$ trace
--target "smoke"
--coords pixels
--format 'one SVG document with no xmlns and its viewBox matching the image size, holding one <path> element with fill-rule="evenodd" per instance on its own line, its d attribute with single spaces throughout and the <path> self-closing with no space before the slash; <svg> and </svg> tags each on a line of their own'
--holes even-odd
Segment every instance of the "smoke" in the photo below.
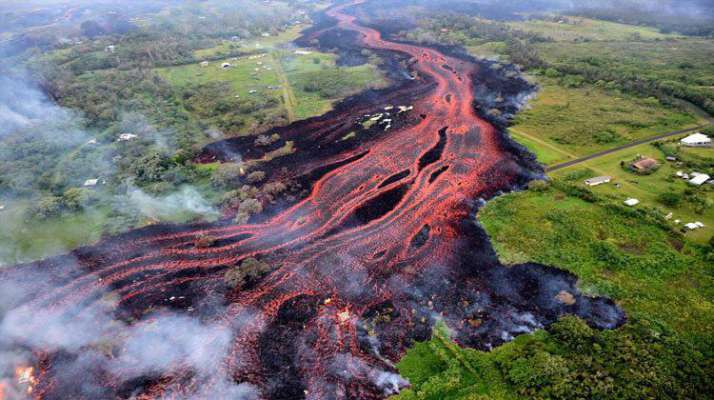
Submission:
<svg viewBox="0 0 714 400">
<path fill-rule="evenodd" d="M 103 398 L 108 396 L 106 380 L 111 379 L 126 383 L 138 378 L 150 377 L 177 376 L 177 380 L 166 387 L 166 398 L 192 400 L 209 398 L 250 400 L 259 399 L 258 389 L 248 384 L 234 381 L 223 365 L 227 357 L 232 354 L 233 330 L 240 331 L 248 326 L 253 326 L 261 320 L 262 314 L 242 309 L 230 324 L 202 320 L 196 317 L 164 310 L 157 310 L 133 324 L 114 318 L 114 311 L 118 305 L 113 296 L 106 294 L 97 302 L 87 306 L 48 306 L 26 301 L 37 293 L 35 282 L 50 282 L 53 277 L 48 273 L 30 272 L 31 279 L 4 275 L 1 289 L 13 287 L 12 291 L 0 291 L 0 304 L 12 306 L 0 311 L 0 385 L 4 387 L 6 399 L 27 399 L 27 382 L 18 381 L 17 367 L 33 367 L 37 361 L 29 349 L 36 348 L 63 355 L 54 362 L 52 371 L 62 392 L 84 398 Z M 183 378 L 193 383 L 188 386 L 180 383 Z M 25 277 L 25 273 L 18 270 L 17 275 Z"/>
<path fill-rule="evenodd" d="M 398 393 L 404 388 L 410 386 L 409 382 L 398 374 L 380 369 L 367 364 L 366 362 L 347 353 L 339 353 L 334 358 L 331 367 L 332 374 L 341 378 L 345 381 L 358 380 L 366 380 L 382 391 L 383 395 L 390 396 Z"/>
<path fill-rule="evenodd" d="M 178 215 L 187 213 L 199 215 L 210 218 L 219 216 L 219 212 L 192 186 L 183 186 L 176 192 L 160 197 L 155 197 L 150 195 L 138 188 L 131 186 L 127 190 L 127 196 L 130 203 L 133 206 L 144 216 L 151 218 L 158 219 L 170 218 Z"/>
</svg>

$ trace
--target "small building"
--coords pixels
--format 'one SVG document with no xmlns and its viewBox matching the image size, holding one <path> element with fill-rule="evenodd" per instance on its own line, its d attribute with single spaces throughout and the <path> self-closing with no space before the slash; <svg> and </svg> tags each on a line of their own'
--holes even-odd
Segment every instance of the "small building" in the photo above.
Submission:
<svg viewBox="0 0 714 400">
<path fill-rule="evenodd" d="M 294 54 L 299 55 L 309 55 L 313 53 L 311 51 L 303 50 L 295 50 Z"/>
<path fill-rule="evenodd" d="M 231 67 L 233 65 L 229 64 L 231 63 L 225 62 L 221 64 L 221 68 L 226 69 Z"/>
<path fill-rule="evenodd" d="M 689 223 L 688 223 L 684 225 L 687 230 L 695 230 L 703 228 L 705 225 L 702 223 L 698 221 L 697 222 Z"/>
<path fill-rule="evenodd" d="M 98 185 L 99 179 L 88 179 L 84 182 L 83 186 L 86 187 L 94 187 Z"/>
<path fill-rule="evenodd" d="M 585 184 L 588 186 L 597 186 L 602 184 L 609 183 L 612 179 L 612 177 L 608 176 L 598 176 L 600 177 L 596 177 L 590 178 L 585 180 Z"/>
<path fill-rule="evenodd" d="M 201 67 L 205 67 L 209 66 L 209 62 L 207 61 L 202 61 L 200 64 Z"/>
<path fill-rule="evenodd" d="M 3 211 L 5 209 L 5 205 L 1 204 L 0 205 L 0 211 Z"/>
<path fill-rule="evenodd" d="M 666 160 L 672 162 L 677 161 L 677 158 L 673 156 L 668 156 L 667 155 Z"/>
<path fill-rule="evenodd" d="M 96 145 L 98 142 L 96 138 L 93 138 L 91 139 L 85 144 L 90 145 Z"/>
<path fill-rule="evenodd" d="M 122 142 L 134 140 L 134 139 L 138 138 L 138 135 L 131 133 L 123 133 L 121 134 L 120 134 L 118 139 L 117 140 L 118 142 Z"/>
<path fill-rule="evenodd" d="M 691 174 L 694 176 L 688 182 L 693 185 L 696 186 L 700 186 L 706 182 L 710 179 L 710 175 L 697 173 L 695 174 Z"/>
<path fill-rule="evenodd" d="M 705 135 L 699 132 L 696 133 L 681 139 L 680 143 L 684 146 L 691 147 L 707 147 L 712 145 L 712 139 Z"/>
<path fill-rule="evenodd" d="M 651 171 L 658 167 L 658 162 L 651 158 L 645 157 L 631 164 L 631 168 L 636 171 L 642 173 L 646 173 Z"/>
<path fill-rule="evenodd" d="M 631 207 L 635 206 L 641 202 L 637 199 L 633 198 L 630 198 L 626 200 L 625 199 L 624 204 Z"/>
<path fill-rule="evenodd" d="M 114 53 L 116 49 L 116 46 L 114 45 L 109 45 L 105 47 L 105 52 L 112 53 Z"/>
</svg>

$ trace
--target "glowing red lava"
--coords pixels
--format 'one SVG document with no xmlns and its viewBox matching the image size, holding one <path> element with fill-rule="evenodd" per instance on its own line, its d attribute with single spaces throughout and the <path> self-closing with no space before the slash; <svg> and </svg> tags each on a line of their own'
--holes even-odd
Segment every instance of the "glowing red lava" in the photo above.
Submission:
<svg viewBox="0 0 714 400">
<path fill-rule="evenodd" d="M 414 340 L 427 338 L 437 318 L 445 321 L 461 344 L 487 348 L 553 321 L 565 312 L 581 314 L 596 326 L 613 327 L 624 317 L 609 300 L 588 298 L 578 294 L 573 276 L 539 265 L 501 266 L 473 218 L 476 203 L 523 182 L 525 171 L 501 132 L 475 112 L 474 84 L 479 72 L 478 64 L 423 47 L 384 40 L 378 31 L 359 25 L 347 10 L 358 2 L 330 8 L 326 13 L 338 21 L 331 29 L 358 32 L 362 46 L 411 59 L 411 68 L 420 76 L 414 86 L 393 89 L 400 99 L 418 98 L 404 123 L 342 151 L 322 157 L 298 157 L 290 170 L 270 174 L 270 179 L 313 176 L 308 196 L 264 221 L 246 225 L 156 226 L 128 233 L 61 257 L 7 271 L 5 279 L 26 280 L 43 271 L 51 271 L 23 301 L 40 308 L 67 309 L 72 318 L 109 295 L 118 301 L 114 316 L 132 326 L 149 311 L 165 307 L 230 328 L 232 334 L 228 354 L 213 366 L 215 373 L 204 377 L 180 362 L 168 371 L 126 380 L 99 365 L 92 373 L 71 375 L 62 370 L 64 363 L 77 360 L 80 350 L 35 351 L 39 371 L 34 380 L 33 397 L 50 399 L 71 398 L 222 398 L 219 376 L 252 386 L 256 396 L 274 399 L 382 398 L 408 384 L 395 373 L 393 364 Z M 211 313 L 199 305 L 222 285 L 223 272 L 249 257 L 264 258 L 278 268 L 251 286 L 224 294 L 227 306 Z M 285 132 L 321 143 L 338 142 L 343 121 L 331 119 L 295 123 Z M 354 120 L 375 109 L 375 103 L 340 110 L 332 116 Z M 193 246 L 197 238 L 207 235 L 215 239 L 214 246 Z M 304 139 L 296 153 L 321 154 Z M 77 387 L 83 379 L 95 381 L 89 395 Z M 556 299 L 564 290 L 577 300 L 564 305 Z"/>
</svg>

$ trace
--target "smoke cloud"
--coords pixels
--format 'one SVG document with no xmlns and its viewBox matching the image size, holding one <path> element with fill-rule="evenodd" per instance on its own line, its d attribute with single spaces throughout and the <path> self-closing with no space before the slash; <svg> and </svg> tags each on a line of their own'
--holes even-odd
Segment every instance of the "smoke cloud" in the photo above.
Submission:
<svg viewBox="0 0 714 400">
<path fill-rule="evenodd" d="M 253 400 L 260 397 L 257 389 L 252 385 L 234 381 L 222 365 L 231 352 L 234 328 L 237 332 L 261 319 L 260 313 L 244 311 L 230 324 L 202 320 L 193 316 L 160 309 L 133 324 L 114 318 L 117 301 L 107 294 L 90 306 L 47 306 L 32 302 L 26 304 L 26 299 L 37 294 L 35 279 L 53 280 L 49 274 L 31 273 L 31 280 L 4 276 L 0 289 L 15 288 L 11 291 L 0 291 L 0 304 L 12 306 L 0 309 L 0 383 L 4 387 L 6 399 L 20 400 L 29 398 L 26 386 L 30 383 L 17 376 L 17 368 L 32 367 L 36 361 L 29 348 L 40 348 L 64 354 L 53 368 L 58 385 L 82 382 L 80 386 L 66 390 L 88 398 L 101 398 L 106 395 L 106 380 L 109 375 L 121 383 L 144 377 L 178 376 L 192 380 L 190 389 L 178 383 L 168 386 L 166 396 L 173 399 L 197 400 L 207 398 Z"/>
<path fill-rule="evenodd" d="M 165 196 L 155 197 L 135 187 L 128 187 L 127 194 L 130 203 L 144 216 L 157 219 L 169 218 L 178 214 L 187 213 L 196 214 L 208 217 L 217 217 L 219 213 L 194 187 L 188 186 L 183 186 L 178 191 Z"/>
</svg>

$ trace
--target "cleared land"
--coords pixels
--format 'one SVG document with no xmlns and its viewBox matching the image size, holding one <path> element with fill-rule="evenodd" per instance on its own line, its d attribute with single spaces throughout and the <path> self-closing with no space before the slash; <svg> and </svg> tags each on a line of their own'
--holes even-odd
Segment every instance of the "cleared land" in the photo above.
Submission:
<svg viewBox="0 0 714 400">
<path fill-rule="evenodd" d="M 623 24 L 580 17 L 554 17 L 547 19 L 530 19 L 525 21 L 513 22 L 507 24 L 513 28 L 532 33 L 538 34 L 556 41 L 574 41 L 578 40 L 603 41 L 654 40 L 662 40 L 676 38 L 680 36 L 669 34 L 662 34 L 657 29 Z"/>
<path fill-rule="evenodd" d="M 529 108 L 518 115 L 512 130 L 516 139 L 521 140 L 539 156 L 539 160 L 545 164 L 549 165 L 593 153 L 637 140 L 680 129 L 699 125 L 703 120 L 676 108 L 665 107 L 653 98 L 646 99 L 612 92 L 605 89 L 587 85 L 580 87 L 566 87 L 556 79 L 538 76 L 540 88 L 536 98 L 530 102 Z"/>
</svg>

